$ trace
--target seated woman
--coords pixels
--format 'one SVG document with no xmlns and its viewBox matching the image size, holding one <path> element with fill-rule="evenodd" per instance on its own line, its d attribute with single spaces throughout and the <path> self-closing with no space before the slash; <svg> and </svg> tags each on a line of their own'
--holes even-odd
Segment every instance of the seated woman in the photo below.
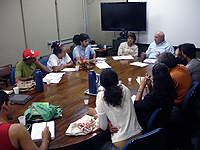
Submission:
<svg viewBox="0 0 200 150">
<path fill-rule="evenodd" d="M 150 80 L 150 75 L 140 79 L 140 84 L 135 100 L 134 104 L 137 116 L 138 121 L 142 127 L 143 129 L 147 129 L 147 125 L 151 115 L 156 109 L 166 105 L 169 104 L 173 105 L 176 95 L 174 84 L 172 79 L 168 71 L 168 68 L 162 63 L 158 63 L 153 66 L 152 75 L 153 83 L 151 79 Z M 147 84 L 147 91 L 146 89 L 147 95 L 145 95 L 145 96 L 143 100 L 141 100 L 144 89 Z"/>
<path fill-rule="evenodd" d="M 180 45 L 179 45 L 175 52 L 175 57 L 178 65 L 179 64 L 183 64 L 185 67 L 188 63 L 188 62 L 186 58 L 185 59 L 183 55 L 182 54 L 182 50 L 181 52 L 183 44 L 182 44 Z"/>
<path fill-rule="evenodd" d="M 97 95 L 96 101 L 97 111 L 93 108 L 89 108 L 88 113 L 90 115 L 94 116 L 95 118 L 99 117 L 100 127 L 103 131 L 107 129 L 108 122 L 108 118 L 111 123 L 114 126 L 118 128 L 118 132 L 111 135 L 111 138 L 112 142 L 110 141 L 106 142 L 101 148 L 102 149 L 113 149 L 111 150 L 117 149 L 121 149 L 124 145 L 128 141 L 133 138 L 141 135 L 141 131 L 142 129 L 137 120 L 134 107 L 131 98 L 131 94 L 128 88 L 122 84 L 123 85 L 118 85 L 118 77 L 117 73 L 113 70 L 109 68 L 110 69 L 106 69 L 101 73 L 100 78 L 100 83 L 105 89 L 106 90 L 99 91 Z"/>
<path fill-rule="evenodd" d="M 129 32 L 127 35 L 127 42 L 122 42 L 119 47 L 118 50 L 118 56 L 125 55 L 138 56 L 138 46 L 134 44 L 134 43 L 136 39 L 136 37 L 134 33 L 133 32 Z"/>
<path fill-rule="evenodd" d="M 53 48 L 53 54 L 51 54 L 47 63 L 47 66 L 51 72 L 53 71 L 57 72 L 60 71 L 65 68 L 69 67 L 73 67 L 74 65 L 71 59 L 67 53 L 66 54 L 66 50 L 64 46 L 65 45 L 58 45 L 56 42 L 50 47 Z"/>
</svg>

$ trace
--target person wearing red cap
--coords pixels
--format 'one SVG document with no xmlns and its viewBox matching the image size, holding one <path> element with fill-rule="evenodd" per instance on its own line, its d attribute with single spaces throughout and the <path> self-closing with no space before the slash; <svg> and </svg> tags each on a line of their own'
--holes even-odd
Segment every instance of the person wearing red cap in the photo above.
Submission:
<svg viewBox="0 0 200 150">
<path fill-rule="evenodd" d="M 39 51 L 34 51 L 31 49 L 28 49 L 24 50 L 24 51 L 22 55 L 23 59 L 23 60 L 17 63 L 15 73 L 15 82 L 17 83 L 19 81 L 23 81 L 31 79 L 33 79 L 33 75 L 36 69 L 40 69 L 46 73 L 49 73 L 50 71 L 47 67 L 39 62 L 36 57 L 39 55 Z"/>
</svg>

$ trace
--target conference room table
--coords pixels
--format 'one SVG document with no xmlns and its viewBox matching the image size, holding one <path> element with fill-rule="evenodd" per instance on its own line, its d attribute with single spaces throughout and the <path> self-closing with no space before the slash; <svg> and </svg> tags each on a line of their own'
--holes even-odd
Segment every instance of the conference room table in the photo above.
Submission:
<svg viewBox="0 0 200 150">
<path fill-rule="evenodd" d="M 84 145 L 84 143 L 88 143 L 98 139 L 99 137 L 103 136 L 105 131 L 99 130 L 94 132 L 97 134 L 94 137 L 93 133 L 83 136 L 66 136 L 65 132 L 69 126 L 69 125 L 82 117 L 86 115 L 89 107 L 96 107 L 95 103 L 96 99 L 96 96 L 90 95 L 84 93 L 88 88 L 88 72 L 81 70 L 77 72 L 66 72 L 59 83 L 53 84 L 48 85 L 44 83 L 44 92 L 38 92 L 35 90 L 27 92 L 21 93 L 19 94 L 34 95 L 34 98 L 25 104 L 21 105 L 15 104 L 13 108 L 13 119 L 8 122 L 11 123 L 18 123 L 18 117 L 23 115 L 25 111 L 30 106 L 32 102 L 48 102 L 53 105 L 61 107 L 63 111 L 62 113 L 62 117 L 54 119 L 55 123 L 55 139 L 50 142 L 49 149 L 53 149 L 60 148 L 64 147 L 68 149 L 79 149 L 76 147 L 80 147 Z M 117 72 L 119 80 L 126 86 L 130 89 L 132 95 L 136 95 L 139 85 L 136 81 L 137 76 L 145 76 L 147 72 L 148 74 L 152 74 L 152 68 L 153 64 L 147 65 L 149 66 L 141 67 L 130 65 L 131 62 L 139 61 L 141 62 L 144 60 L 139 57 L 136 57 L 132 60 L 115 60 L 109 55 L 106 60 L 108 64 L 111 68 Z M 103 70 L 96 67 L 92 69 L 96 72 L 100 74 Z M 85 106 L 84 102 L 85 98 L 89 100 L 89 104 Z M 132 78 L 132 81 L 129 83 L 127 78 Z M 36 145 L 40 146 L 41 142 L 36 142 Z"/>
</svg>

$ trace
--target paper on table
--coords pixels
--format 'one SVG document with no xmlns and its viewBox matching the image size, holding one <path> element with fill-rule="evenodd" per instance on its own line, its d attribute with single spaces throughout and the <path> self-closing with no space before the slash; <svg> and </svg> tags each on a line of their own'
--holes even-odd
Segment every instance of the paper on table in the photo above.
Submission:
<svg viewBox="0 0 200 150">
<path fill-rule="evenodd" d="M 134 62 L 129 64 L 132 65 L 142 67 L 147 66 L 149 64 L 138 62 Z"/>
<path fill-rule="evenodd" d="M 76 69 L 74 68 L 65 68 L 60 71 L 68 71 L 66 72 L 72 71 L 76 71 Z"/>
<path fill-rule="evenodd" d="M 99 69 L 103 69 L 110 68 L 112 67 L 110 66 L 105 62 L 100 62 L 102 63 L 97 63 L 96 65 Z"/>
<path fill-rule="evenodd" d="M 128 55 L 124 56 L 113 56 L 112 58 L 115 60 L 124 60 L 122 59 L 128 60 L 126 59 L 130 60 L 128 59 L 134 59 L 131 55 Z"/>
<path fill-rule="evenodd" d="M 53 121 L 48 121 L 50 122 L 46 122 L 34 123 L 32 124 L 31 137 L 34 142 L 39 141 L 43 140 L 42 139 L 42 132 L 45 128 L 46 127 L 46 123 L 47 123 L 47 127 L 48 126 L 51 133 L 51 139 L 52 141 L 55 137 L 55 122 Z"/>
<path fill-rule="evenodd" d="M 66 73 L 51 73 L 47 74 L 43 79 L 43 82 L 47 82 L 46 79 L 49 79 L 50 81 L 50 83 L 59 83 L 61 79 L 61 77 L 64 76 L 62 75 Z"/>
<path fill-rule="evenodd" d="M 100 49 L 98 47 L 94 47 L 91 49 L 95 50 Z"/>
<path fill-rule="evenodd" d="M 146 59 L 142 62 L 150 63 L 154 63 L 158 60 L 156 59 Z"/>
</svg>

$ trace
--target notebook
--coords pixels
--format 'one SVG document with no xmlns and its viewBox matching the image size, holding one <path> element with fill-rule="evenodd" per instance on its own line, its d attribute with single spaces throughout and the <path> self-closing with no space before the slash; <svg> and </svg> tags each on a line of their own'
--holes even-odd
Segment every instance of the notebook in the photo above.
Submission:
<svg viewBox="0 0 200 150">
<path fill-rule="evenodd" d="M 52 141 L 55 137 L 55 123 L 54 121 L 50 121 L 48 122 L 44 122 L 34 123 L 32 124 L 31 137 L 34 142 L 41 141 L 42 139 L 42 131 L 45 129 L 46 125 L 48 126 L 51 133 L 51 139 Z"/>
<path fill-rule="evenodd" d="M 13 102 L 15 104 L 24 104 L 32 99 L 33 99 L 34 96 L 32 95 L 27 95 L 17 94 L 13 94 L 9 96 L 11 102 Z"/>
<path fill-rule="evenodd" d="M 48 107 L 49 107 L 49 102 L 33 102 L 31 105 L 31 115 L 40 115 L 38 111 L 34 108 L 33 104 L 40 103 Z"/>
</svg>

